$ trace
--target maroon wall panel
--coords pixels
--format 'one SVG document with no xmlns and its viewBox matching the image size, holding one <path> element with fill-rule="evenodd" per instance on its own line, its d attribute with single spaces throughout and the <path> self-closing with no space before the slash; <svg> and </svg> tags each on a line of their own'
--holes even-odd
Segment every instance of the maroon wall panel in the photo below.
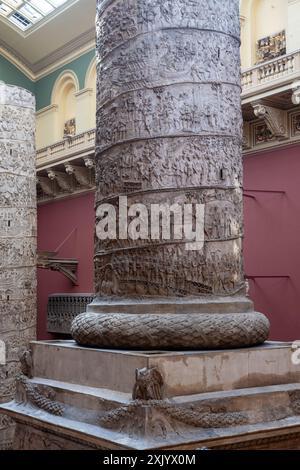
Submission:
<svg viewBox="0 0 300 470">
<path fill-rule="evenodd" d="M 68 279 L 58 272 L 51 271 L 42 269 L 38 269 L 38 339 L 50 339 L 53 337 L 47 333 L 46 323 L 48 295 L 56 293 L 90 293 L 94 291 L 93 284 L 93 245 L 94 209 L 94 193 L 89 193 L 85 195 L 53 202 L 38 207 L 38 251 L 54 251 L 62 244 L 57 257 L 66 258 L 75 258 L 79 260 L 78 273 L 78 286 L 74 286 Z"/>
<path fill-rule="evenodd" d="M 300 145 L 265 152 L 254 155 L 250 155 L 244 158 L 244 190 L 258 190 L 283 191 L 283 194 L 273 192 L 265 193 L 245 192 L 255 198 L 245 197 L 245 271 L 248 276 L 270 276 L 250 280 L 250 295 L 254 301 L 257 310 L 266 314 L 271 322 L 271 340 L 291 340 L 300 339 Z"/>
</svg>

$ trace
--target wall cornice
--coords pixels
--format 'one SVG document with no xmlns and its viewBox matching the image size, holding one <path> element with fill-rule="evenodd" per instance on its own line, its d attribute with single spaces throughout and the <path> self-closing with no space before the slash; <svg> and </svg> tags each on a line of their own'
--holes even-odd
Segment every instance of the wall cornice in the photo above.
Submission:
<svg viewBox="0 0 300 470">
<path fill-rule="evenodd" d="M 29 64 L 23 56 L 22 56 L 13 49 L 3 42 L 0 46 L 0 54 L 15 66 L 28 78 L 32 81 L 35 82 L 46 76 L 83 55 L 91 51 L 95 48 L 94 29 L 93 29 L 88 32 L 80 36 L 75 40 L 65 45 L 61 48 L 50 54 L 35 64 Z"/>
</svg>

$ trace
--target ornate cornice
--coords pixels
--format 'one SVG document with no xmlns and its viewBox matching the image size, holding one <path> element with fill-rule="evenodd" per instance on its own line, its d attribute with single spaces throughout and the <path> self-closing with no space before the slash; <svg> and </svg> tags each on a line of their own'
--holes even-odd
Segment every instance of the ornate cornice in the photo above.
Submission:
<svg viewBox="0 0 300 470">
<path fill-rule="evenodd" d="M 35 82 L 52 72 L 76 59 L 85 53 L 89 52 L 95 48 L 95 31 L 94 28 L 86 32 L 45 57 L 41 60 L 33 64 L 29 63 L 20 53 L 2 41 L 0 47 L 0 54 L 14 65 L 28 78 L 32 81 Z"/>
<path fill-rule="evenodd" d="M 84 53 L 92 50 L 95 46 L 95 29 L 91 27 L 91 29 L 65 44 L 61 47 L 52 53 L 48 55 L 41 60 L 31 65 L 32 72 L 36 75 L 36 79 L 39 79 L 61 66 L 75 59 Z"/>
</svg>

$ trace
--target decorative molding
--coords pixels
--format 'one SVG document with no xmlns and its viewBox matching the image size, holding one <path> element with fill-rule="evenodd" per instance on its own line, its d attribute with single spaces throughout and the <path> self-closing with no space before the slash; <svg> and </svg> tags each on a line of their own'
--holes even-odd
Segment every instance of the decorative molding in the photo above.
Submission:
<svg viewBox="0 0 300 470">
<path fill-rule="evenodd" d="M 61 91 L 60 90 L 61 85 L 66 83 L 66 81 L 69 81 L 73 83 L 75 88 L 76 92 L 78 92 L 80 88 L 78 77 L 74 71 L 70 69 L 66 69 L 61 72 L 56 79 L 54 84 L 52 88 L 51 99 L 51 104 L 57 104 L 56 102 L 56 98 L 57 92 Z"/>
<path fill-rule="evenodd" d="M 21 367 L 21 371 L 23 375 L 31 379 L 33 376 L 33 363 L 32 354 L 31 350 L 23 349 L 20 352 L 20 356 L 19 356 Z"/>
<path fill-rule="evenodd" d="M 3 41 L 1 41 L 0 50 L 0 54 L 4 56 L 7 60 L 17 67 L 24 75 L 32 81 L 35 82 L 46 76 L 85 54 L 95 49 L 95 40 L 90 40 L 85 44 L 82 37 L 82 44 L 76 40 L 72 41 L 43 59 L 35 64 L 32 64 L 25 59 L 22 55 Z M 76 43 L 72 51 L 70 45 Z M 44 66 L 40 68 L 42 64 L 43 60 Z M 65 51 L 65 47 L 68 49 Z"/>
<path fill-rule="evenodd" d="M 294 137 L 296 137 L 300 138 L 300 111 L 296 112 L 298 113 L 293 113 L 291 116 L 291 122 L 292 130 L 291 130 L 293 138 Z"/>
<path fill-rule="evenodd" d="M 28 63 L 24 57 L 19 54 L 5 43 L 1 40 L 0 50 L 0 54 L 17 68 L 29 79 L 33 82 L 37 80 L 36 76 L 35 75 L 30 68 L 30 64 Z"/>
<path fill-rule="evenodd" d="M 47 331 L 53 333 L 70 334 L 71 324 L 75 317 L 85 311 L 86 311 L 87 305 L 91 303 L 94 297 L 92 293 L 86 294 L 76 294 L 62 293 L 60 294 L 53 294 L 48 297 L 47 316 Z"/>
<path fill-rule="evenodd" d="M 57 104 L 52 104 L 48 106 L 43 108 L 36 112 L 36 117 L 38 117 L 54 112 L 52 111 L 58 112 L 59 107 L 58 106 Z"/>
<path fill-rule="evenodd" d="M 243 124 L 243 150 L 246 150 L 251 149 L 252 145 L 251 138 L 251 134 L 250 123 L 246 121 L 244 121 Z"/>
<path fill-rule="evenodd" d="M 72 185 L 71 178 L 67 175 L 59 171 L 53 170 L 54 169 L 50 169 L 47 171 L 48 177 L 51 181 L 56 181 L 58 185 L 63 191 L 72 193 Z"/>
<path fill-rule="evenodd" d="M 44 193 L 48 196 L 53 197 L 56 195 L 56 192 L 52 183 L 47 177 L 38 176 L 37 179 L 37 183 L 41 188 Z"/>
<path fill-rule="evenodd" d="M 163 378 L 160 372 L 157 367 L 147 368 L 146 367 L 141 369 L 136 369 L 136 381 L 134 387 L 132 396 L 133 400 L 163 400 L 163 387 L 164 383 Z"/>
<path fill-rule="evenodd" d="M 84 160 L 85 166 L 89 169 L 91 169 L 95 167 L 95 163 L 94 159 L 93 159 L 89 157 L 85 157 Z"/>
<path fill-rule="evenodd" d="M 287 112 L 283 110 L 262 104 L 259 100 L 251 103 L 254 111 L 255 116 L 261 119 L 263 119 L 268 128 L 272 135 L 273 135 L 279 140 L 288 139 L 288 127 Z"/>
<path fill-rule="evenodd" d="M 86 52 L 93 49 L 95 46 L 95 29 L 94 27 L 70 41 L 52 53 L 48 55 L 41 60 L 31 65 L 31 71 L 35 74 L 41 79 L 41 75 L 49 73 L 50 68 L 55 64 L 55 68 L 59 64 L 59 68 L 62 64 L 73 60 L 83 54 L 82 51 Z"/>
<path fill-rule="evenodd" d="M 91 88 L 85 88 L 83 89 L 82 89 L 75 93 L 74 94 L 75 97 L 80 99 L 81 98 L 86 96 L 84 95 L 92 95 L 93 91 L 93 89 Z"/>
<path fill-rule="evenodd" d="M 23 389 L 22 398 L 22 403 L 29 403 L 46 412 L 56 416 L 63 416 L 65 411 L 64 405 L 55 401 L 56 395 L 54 389 L 48 386 L 35 384 L 35 383 L 30 381 L 26 376 L 23 375 L 18 378 L 18 386 Z"/>
<path fill-rule="evenodd" d="M 90 63 L 90 64 L 87 70 L 85 78 L 85 87 L 88 88 L 90 83 L 89 84 L 91 77 L 92 73 L 94 69 L 95 67 L 96 69 L 96 56 L 95 56 Z"/>
<path fill-rule="evenodd" d="M 300 81 L 298 81 L 293 84 L 292 89 L 293 93 L 292 94 L 292 103 L 295 105 L 300 105 Z"/>
<path fill-rule="evenodd" d="M 288 135 L 288 139 L 278 139 L 272 134 L 264 120 L 244 121 L 244 130 L 243 153 L 246 155 L 263 151 L 274 148 L 281 148 L 300 143 L 300 107 L 287 111 Z M 249 141 L 252 145 L 248 145 Z"/>
</svg>

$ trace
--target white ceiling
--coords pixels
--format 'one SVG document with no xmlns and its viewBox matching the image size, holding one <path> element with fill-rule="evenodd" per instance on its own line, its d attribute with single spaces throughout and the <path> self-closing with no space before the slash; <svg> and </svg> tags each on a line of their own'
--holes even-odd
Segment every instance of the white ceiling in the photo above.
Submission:
<svg viewBox="0 0 300 470">
<path fill-rule="evenodd" d="M 24 32 L 9 24 L 7 20 L 0 16 L 0 46 L 15 56 L 21 62 L 27 66 L 33 73 L 37 73 L 50 65 L 56 61 L 92 42 L 95 38 L 95 28 L 96 0 L 74 0 L 74 2 L 66 9 L 56 16 L 48 18 L 24 34 Z"/>
</svg>

